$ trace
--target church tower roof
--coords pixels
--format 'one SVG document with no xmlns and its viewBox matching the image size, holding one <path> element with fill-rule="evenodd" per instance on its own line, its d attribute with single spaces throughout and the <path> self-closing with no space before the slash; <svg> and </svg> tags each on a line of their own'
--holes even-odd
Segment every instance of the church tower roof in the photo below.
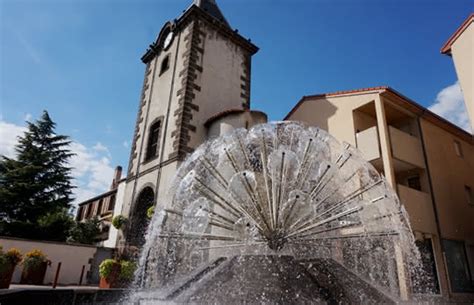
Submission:
<svg viewBox="0 0 474 305">
<path fill-rule="evenodd" d="M 230 27 L 230 26 L 226 19 L 219 8 L 215 0 L 193 0 L 192 4 L 200 8 L 206 12 L 210 15 L 223 23 L 227 26 Z"/>
</svg>

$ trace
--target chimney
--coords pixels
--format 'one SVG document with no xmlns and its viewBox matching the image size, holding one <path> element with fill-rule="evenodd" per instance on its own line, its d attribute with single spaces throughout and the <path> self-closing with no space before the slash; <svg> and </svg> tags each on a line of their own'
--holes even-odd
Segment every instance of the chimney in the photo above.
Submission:
<svg viewBox="0 0 474 305">
<path fill-rule="evenodd" d="M 112 182 L 110 190 L 112 190 L 116 189 L 121 178 L 122 172 L 122 168 L 121 166 L 117 166 L 115 169 L 114 173 L 114 177 Z"/>
</svg>

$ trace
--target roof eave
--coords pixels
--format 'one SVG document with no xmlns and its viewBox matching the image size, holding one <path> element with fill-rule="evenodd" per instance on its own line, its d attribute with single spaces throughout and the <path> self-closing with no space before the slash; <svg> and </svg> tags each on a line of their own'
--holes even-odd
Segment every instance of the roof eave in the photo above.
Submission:
<svg viewBox="0 0 474 305">
<path fill-rule="evenodd" d="M 464 21 L 449 38 L 442 47 L 440 53 L 446 55 L 451 56 L 451 47 L 457 39 L 470 25 L 474 20 L 474 13 L 471 13 Z"/>
</svg>

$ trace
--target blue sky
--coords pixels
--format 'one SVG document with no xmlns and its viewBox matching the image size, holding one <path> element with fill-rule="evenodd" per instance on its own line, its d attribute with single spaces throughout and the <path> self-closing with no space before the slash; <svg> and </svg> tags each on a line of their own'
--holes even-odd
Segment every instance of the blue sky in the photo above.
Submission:
<svg viewBox="0 0 474 305">
<path fill-rule="evenodd" d="M 144 66 L 139 59 L 166 21 L 175 18 L 190 5 L 191 0 L 0 0 L 0 153 L 10 154 L 16 134 L 21 133 L 24 120 L 38 117 L 43 109 L 47 109 L 58 125 L 58 132 L 71 136 L 75 142 L 74 150 L 79 156 L 73 161 L 78 187 L 77 196 L 82 199 L 107 189 L 114 165 L 120 164 L 127 168 L 130 145 L 143 78 Z M 421 104 L 432 109 L 468 129 L 462 106 L 462 100 L 452 60 L 439 52 L 442 45 L 474 8 L 472 0 L 389 0 L 383 1 L 367 0 L 217 0 L 230 25 L 261 48 L 254 57 L 252 65 L 252 108 L 266 111 L 272 120 L 281 120 L 303 95 L 383 85 L 388 85 Z"/>
</svg>

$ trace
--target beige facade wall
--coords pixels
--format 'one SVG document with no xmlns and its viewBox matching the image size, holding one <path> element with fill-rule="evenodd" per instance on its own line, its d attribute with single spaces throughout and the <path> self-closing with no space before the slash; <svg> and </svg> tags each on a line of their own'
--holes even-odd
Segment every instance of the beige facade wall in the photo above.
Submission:
<svg viewBox="0 0 474 305">
<path fill-rule="evenodd" d="M 122 180 L 117 187 L 116 197 L 114 209 L 112 214 L 110 220 L 116 215 L 120 215 L 123 207 L 125 190 L 126 186 L 125 180 Z M 108 235 L 108 239 L 98 245 L 103 246 L 109 248 L 115 248 L 118 246 L 118 242 L 120 234 L 120 231 L 111 224 Z"/>
<path fill-rule="evenodd" d="M 438 213 L 442 238 L 470 241 L 474 243 L 474 206 L 468 206 L 465 190 L 465 186 L 470 186 L 474 191 L 474 145 L 446 131 L 432 123 L 422 119 L 421 126 L 424 137 L 424 141 L 427 158 L 433 189 L 433 193 Z M 463 157 L 457 156 L 454 145 L 455 140 L 461 144 Z"/>
<path fill-rule="evenodd" d="M 304 122 L 309 125 L 317 126 L 329 132 L 340 141 L 345 141 L 356 147 L 356 142 L 355 123 L 361 121 L 361 116 L 353 117 L 353 110 L 359 107 L 372 102 L 375 100 L 376 94 L 359 94 L 361 95 L 334 97 L 329 97 L 314 99 L 309 99 L 301 104 L 297 111 L 292 114 L 288 120 Z"/>
<path fill-rule="evenodd" d="M 218 137 L 229 133 L 238 128 L 252 128 L 254 125 L 266 123 L 267 121 L 267 116 L 260 112 L 256 112 L 246 111 L 246 112 L 231 114 L 215 120 L 208 128 L 208 137 L 209 139 Z"/>
<path fill-rule="evenodd" d="M 474 22 L 470 22 L 470 24 L 458 38 L 456 39 L 451 47 L 451 52 L 460 84 L 463 92 L 466 108 L 469 114 L 471 126 L 471 129 L 474 125 Z"/>
<path fill-rule="evenodd" d="M 75 285 L 79 284 L 82 267 L 85 266 L 82 283 L 86 284 L 86 274 L 90 269 L 89 260 L 93 259 L 96 252 L 97 248 L 93 246 L 79 245 L 72 245 L 61 243 L 34 241 L 5 238 L 0 238 L 0 245 L 2 245 L 4 250 L 12 248 L 17 248 L 23 254 L 35 249 L 41 250 L 51 262 L 51 266 L 47 268 L 44 284 L 49 284 L 53 282 L 59 261 L 62 263 L 58 280 L 58 285 Z M 17 265 L 12 279 L 12 283 L 19 283 L 21 277 L 22 265 Z"/>
</svg>

